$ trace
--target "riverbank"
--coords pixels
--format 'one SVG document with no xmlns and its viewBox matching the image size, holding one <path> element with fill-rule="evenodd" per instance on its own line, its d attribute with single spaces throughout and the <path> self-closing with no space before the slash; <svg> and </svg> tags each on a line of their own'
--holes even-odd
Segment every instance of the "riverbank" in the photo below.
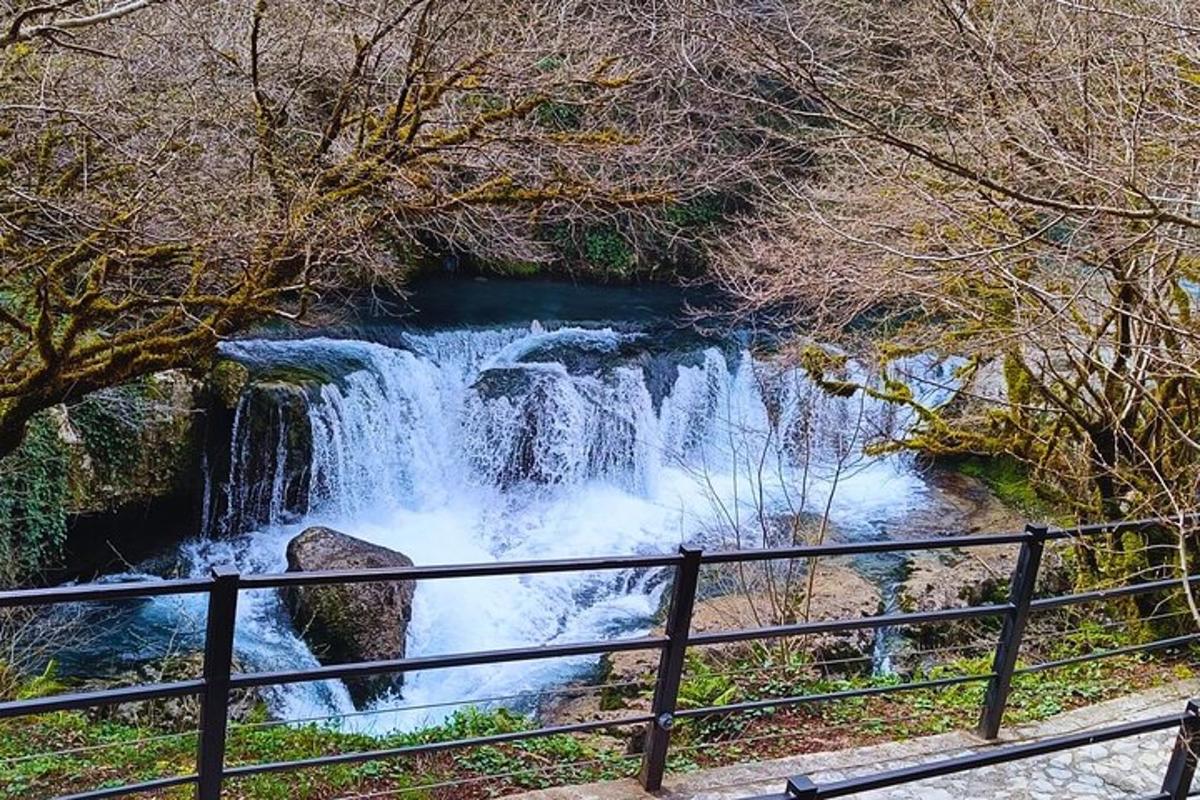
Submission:
<svg viewBox="0 0 1200 800">
<path fill-rule="evenodd" d="M 431 800 L 493 797 L 533 789 L 625 777 L 635 773 L 641 757 L 629 747 L 636 730 L 609 730 L 590 735 L 554 736 L 495 746 L 470 748 L 429 755 L 260 776 L 231 783 L 231 790 L 244 800 L 329 800 L 347 795 L 386 791 Z M 924 690 L 731 717 L 687 721 L 676 729 L 669 770 L 676 774 L 730 764 L 900 740 L 972 728 L 978 716 L 983 686 L 971 685 L 936 691 Z M 75 711 L 38 717 L 0 721 L 0 799 L 9 800 L 64 794 L 110 783 L 126 783 L 195 771 L 195 733 L 93 720 Z M 384 749 L 533 729 L 538 724 L 527 716 L 502 710 L 463 709 L 444 724 L 416 732 L 378 737 L 341 733 L 319 724 L 277 724 L 261 718 L 232 727 L 228 748 L 228 765 L 298 760 L 332 754 Z M 1194 657 L 1177 653 L 1168 657 L 1118 657 L 1016 679 L 1006 722 L 1011 725 L 1034 721 L 1137 691 L 1197 679 Z M 693 661 L 680 695 L 704 703 L 720 696 L 721 702 L 899 683 L 896 677 L 816 678 L 803 664 L 762 670 L 762 662 L 730 664 L 724 675 Z M 986 672 L 986 660 L 948 662 L 911 678 Z M 21 696 L 34 696 L 62 689 L 49 680 L 26 686 Z M 1048 656 L 1076 653 L 1079 639 L 1045 649 Z M 190 797 L 191 789 L 182 788 L 157 795 L 174 800 Z"/>
</svg>

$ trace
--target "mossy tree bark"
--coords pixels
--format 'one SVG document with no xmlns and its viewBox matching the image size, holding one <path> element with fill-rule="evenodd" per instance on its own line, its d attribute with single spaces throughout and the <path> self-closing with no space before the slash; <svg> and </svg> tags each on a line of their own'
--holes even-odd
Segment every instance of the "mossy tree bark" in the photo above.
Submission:
<svg viewBox="0 0 1200 800">
<path fill-rule="evenodd" d="M 611 103 L 633 84 L 617 57 L 585 46 L 550 60 L 535 57 L 555 41 L 536 12 L 522 20 L 461 0 L 415 0 L 392 8 L 364 0 L 333 5 L 260 0 L 248 11 L 242 3 L 220 1 L 192 6 L 149 2 L 96 4 L 122 10 L 82 24 L 69 3 L 18 6 L 0 26 L 0 102 L 8 110 L 0 134 L 0 379 L 0 458 L 12 452 L 36 411 L 158 370 L 207 366 L 219 341 L 266 319 L 298 320 L 348 287 L 398 287 L 422 246 L 459 237 L 493 238 L 495 246 L 522 241 L 521 231 L 568 209 L 635 207 L 669 197 L 649 171 L 638 121 L 619 117 Z M 543 110 L 558 102 L 581 109 L 570 131 L 543 122 Z"/>
</svg>

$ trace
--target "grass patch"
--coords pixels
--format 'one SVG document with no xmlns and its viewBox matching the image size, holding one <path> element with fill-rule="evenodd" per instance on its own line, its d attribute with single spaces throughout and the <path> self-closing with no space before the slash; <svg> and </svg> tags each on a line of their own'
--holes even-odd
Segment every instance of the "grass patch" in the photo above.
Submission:
<svg viewBox="0 0 1200 800">
<path fill-rule="evenodd" d="M 635 773 L 638 761 L 627 757 L 611 738 L 557 736 L 507 744 L 262 775 L 230 781 L 229 794 L 242 800 L 316 800 L 349 794 L 411 787 L 404 797 L 482 797 L 561 784 L 622 777 Z M 0 722 L 0 798 L 11 799 L 48 796 L 194 773 L 197 744 L 197 733 L 165 734 L 126 725 L 96 722 L 75 711 Z M 227 766 L 303 760 L 329 755 L 399 748 L 527 730 L 536 726 L 531 718 L 511 711 L 466 709 L 455 713 L 446 723 L 414 732 L 379 737 L 341 732 L 323 725 L 252 725 L 232 727 L 227 747 Z M 192 787 L 182 787 L 161 793 L 160 797 L 182 800 L 193 797 Z M 465 781 L 464 786 L 441 786 Z"/>
<path fill-rule="evenodd" d="M 627 737 L 601 732 L 584 735 L 556 735 L 516 742 L 320 768 L 296 770 L 229 781 L 227 794 L 240 800 L 328 800 L 349 795 L 406 789 L 402 796 L 432 800 L 491 797 L 534 789 L 627 777 L 637 772 L 640 757 L 627 752 Z M 862 745 L 973 728 L 980 717 L 986 680 L 793 706 L 770 706 L 739 714 L 716 714 L 678 722 L 668 765 L 673 772 Z M 62 794 L 195 772 L 196 733 L 172 733 L 95 720 L 75 711 L 0 721 L 0 796 L 3 800 Z M 729 650 L 696 649 L 690 654 L 680 692 L 681 709 L 873 688 L 898 688 L 908 683 L 988 674 L 991 654 L 911 667 L 902 675 L 830 674 L 801 651 L 755 646 Z M 470 709 L 459 710 L 443 723 L 413 732 L 378 737 L 342 732 L 324 725 L 279 725 L 265 720 L 232 727 L 226 756 L 229 766 L 303 760 L 328 755 L 400 748 L 531 730 L 542 724 L 522 712 Z M 1165 655 L 1127 655 L 1015 677 L 1004 725 L 1040 721 L 1061 712 L 1135 691 L 1194 677 L 1194 648 Z M 1053 620 L 1055 627 L 1030 638 L 1026 656 L 1036 663 L 1114 648 L 1132 642 L 1132 634 L 1122 627 L 1074 616 Z M 27 696 L 66 689 L 45 676 L 27 687 Z M 191 798 L 192 788 L 183 787 L 156 795 L 170 800 Z M 646 704 L 649 693 L 619 699 L 622 704 Z"/>
</svg>

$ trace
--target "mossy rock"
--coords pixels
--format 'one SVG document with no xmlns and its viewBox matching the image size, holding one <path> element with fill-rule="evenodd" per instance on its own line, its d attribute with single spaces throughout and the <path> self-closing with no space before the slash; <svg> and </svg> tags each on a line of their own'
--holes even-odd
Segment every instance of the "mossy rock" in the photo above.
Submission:
<svg viewBox="0 0 1200 800">
<path fill-rule="evenodd" d="M 250 371 L 245 365 L 230 359 L 221 359 L 214 367 L 209 376 L 209 385 L 215 398 L 221 406 L 228 410 L 234 410 L 250 380 Z"/>
<path fill-rule="evenodd" d="M 309 389 L 337 382 L 342 375 L 338 372 L 332 371 L 316 366 L 289 364 L 274 367 L 255 374 L 254 381 L 259 384 L 284 384 Z"/>
<path fill-rule="evenodd" d="M 285 602 L 300 633 L 322 664 L 334 664 L 398 659 L 405 657 L 407 628 L 411 618 L 415 585 L 411 580 L 302 586 L 290 588 L 284 594 Z M 405 555 L 325 527 L 310 527 L 292 539 L 287 546 L 288 571 L 345 570 L 409 567 L 413 562 Z M 400 686 L 403 676 L 383 675 L 350 680 L 345 685 L 359 708 L 386 691 Z"/>
<path fill-rule="evenodd" d="M 60 435 L 69 456 L 66 510 L 72 514 L 107 513 L 132 504 L 142 504 L 187 493 L 198 466 L 201 443 L 202 419 L 199 382 L 181 371 L 169 371 L 89 396 L 82 402 L 56 411 Z"/>
</svg>

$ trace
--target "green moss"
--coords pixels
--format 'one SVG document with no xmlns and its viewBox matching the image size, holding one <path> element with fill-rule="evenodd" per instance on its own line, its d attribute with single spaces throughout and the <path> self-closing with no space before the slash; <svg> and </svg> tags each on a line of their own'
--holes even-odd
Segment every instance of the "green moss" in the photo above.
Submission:
<svg viewBox="0 0 1200 800">
<path fill-rule="evenodd" d="M 210 384 L 214 395 L 224 408 L 229 409 L 235 408 L 250 378 L 250 374 L 247 367 L 233 360 L 223 359 L 215 365 L 210 375 Z"/>
<path fill-rule="evenodd" d="M 59 558 L 66 533 L 66 511 L 68 456 L 57 432 L 56 420 L 47 412 L 30 420 L 24 441 L 17 450 L 0 461 L 0 585 L 9 585 L 26 580 Z"/>
<path fill-rule="evenodd" d="M 336 376 L 333 372 L 322 369 L 316 366 L 291 364 L 272 367 L 255 375 L 254 383 L 265 387 L 271 384 L 282 384 L 286 386 L 302 387 L 312 385 L 322 385 L 335 382 Z"/>
<path fill-rule="evenodd" d="M 636 254 L 629 243 L 616 228 L 607 226 L 593 226 L 586 231 L 583 238 L 582 254 L 587 263 L 594 268 L 624 276 L 632 271 L 636 263 Z"/>
<path fill-rule="evenodd" d="M 93 476 L 108 485 L 126 487 L 132 480 L 141 458 L 140 433 L 146 421 L 142 393 L 144 387 L 123 387 L 110 393 L 106 399 L 89 398 L 69 410 L 70 422 L 79 433 L 86 451 L 91 460 Z"/>
<path fill-rule="evenodd" d="M 525 278 L 534 277 L 541 273 L 546 265 L 538 262 L 518 260 L 500 260 L 487 263 L 487 270 L 501 276 Z"/>
<path fill-rule="evenodd" d="M 960 473 L 980 480 L 1004 503 L 1028 516 L 1035 518 L 1046 518 L 1048 511 L 1047 505 L 1037 493 L 1031 480 L 1026 466 L 1017 460 L 1007 456 L 978 457 L 972 456 L 954 460 L 953 466 Z"/>
<path fill-rule="evenodd" d="M 330 353 L 319 362 L 274 364 L 250 368 L 250 384 L 253 388 L 270 390 L 274 387 L 305 390 L 314 387 L 338 383 L 351 373 L 365 369 L 366 365 L 362 360 L 352 355 L 339 355 Z"/>
</svg>

